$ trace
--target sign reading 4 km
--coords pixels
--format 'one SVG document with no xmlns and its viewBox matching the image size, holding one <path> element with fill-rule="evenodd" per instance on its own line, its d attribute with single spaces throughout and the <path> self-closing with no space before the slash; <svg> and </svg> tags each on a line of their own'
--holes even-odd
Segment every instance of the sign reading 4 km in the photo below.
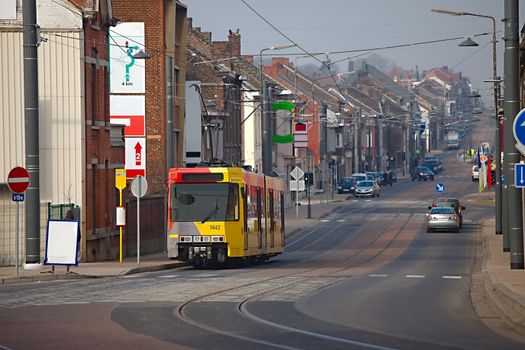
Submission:
<svg viewBox="0 0 525 350">
<path fill-rule="evenodd" d="M 525 155 L 525 109 L 522 109 L 517 115 L 515 119 L 514 118 L 513 129 L 514 137 L 517 142 L 516 146 L 515 146 L 517 150 L 519 150 L 522 155 Z"/>
</svg>

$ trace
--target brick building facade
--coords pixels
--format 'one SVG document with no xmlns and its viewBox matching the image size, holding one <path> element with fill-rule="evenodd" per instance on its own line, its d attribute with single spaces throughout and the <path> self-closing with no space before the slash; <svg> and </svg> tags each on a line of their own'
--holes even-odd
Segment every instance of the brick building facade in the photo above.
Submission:
<svg viewBox="0 0 525 350">
<path fill-rule="evenodd" d="M 204 32 L 198 27 L 193 27 L 192 20 L 188 19 L 188 61 L 187 80 L 202 82 L 198 88 L 204 103 L 203 117 L 205 133 L 211 127 L 211 138 L 214 145 L 209 144 L 210 137 L 203 136 L 203 162 L 219 161 L 233 165 L 240 165 L 243 159 L 242 148 L 241 120 L 242 116 L 241 99 L 241 89 L 242 83 L 239 79 L 240 75 L 235 72 L 233 58 L 240 58 L 240 34 L 230 30 L 227 41 L 212 41 L 212 36 L 210 32 Z"/>
</svg>

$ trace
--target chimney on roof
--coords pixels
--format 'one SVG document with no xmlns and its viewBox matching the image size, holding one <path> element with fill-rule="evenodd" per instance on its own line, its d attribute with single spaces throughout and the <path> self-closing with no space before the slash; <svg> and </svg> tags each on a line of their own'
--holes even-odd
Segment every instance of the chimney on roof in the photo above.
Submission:
<svg viewBox="0 0 525 350">
<path fill-rule="evenodd" d="M 290 63 L 289 58 L 285 57 L 272 57 L 272 66 L 275 65 L 281 64 L 284 65 L 289 65 Z"/>
</svg>

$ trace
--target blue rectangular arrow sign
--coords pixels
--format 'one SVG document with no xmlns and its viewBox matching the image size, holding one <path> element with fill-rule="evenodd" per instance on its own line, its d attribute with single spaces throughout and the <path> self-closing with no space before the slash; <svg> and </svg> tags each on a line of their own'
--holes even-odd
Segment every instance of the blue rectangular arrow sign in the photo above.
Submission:
<svg viewBox="0 0 525 350">
<path fill-rule="evenodd" d="M 19 202 L 24 201 L 24 194 L 22 193 L 13 193 L 12 196 L 12 201 Z"/>
<path fill-rule="evenodd" d="M 525 163 L 517 163 L 515 164 L 514 175 L 515 173 L 514 179 L 515 183 L 515 187 L 520 188 L 525 188 Z"/>
</svg>

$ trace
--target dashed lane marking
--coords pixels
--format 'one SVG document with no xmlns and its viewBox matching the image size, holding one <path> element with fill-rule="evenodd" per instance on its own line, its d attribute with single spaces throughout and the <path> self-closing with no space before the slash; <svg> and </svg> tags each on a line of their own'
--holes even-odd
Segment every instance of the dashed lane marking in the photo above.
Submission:
<svg viewBox="0 0 525 350">
<path fill-rule="evenodd" d="M 330 222 L 330 220 L 326 219 L 322 219 L 321 222 Z"/>
<path fill-rule="evenodd" d="M 337 220 L 337 222 L 344 222 L 346 221 L 342 219 L 338 219 L 340 220 Z"/>
<path fill-rule="evenodd" d="M 425 278 L 425 275 L 407 275 L 404 277 L 409 278 Z"/>
<path fill-rule="evenodd" d="M 388 276 L 388 274 L 369 274 L 368 277 L 375 278 L 383 278 Z"/>
<path fill-rule="evenodd" d="M 178 275 L 166 275 L 164 276 L 157 276 L 157 278 L 164 279 L 174 278 L 180 276 Z"/>
<path fill-rule="evenodd" d="M 462 276 L 449 276 L 445 275 L 441 277 L 444 279 L 462 279 Z"/>
</svg>

